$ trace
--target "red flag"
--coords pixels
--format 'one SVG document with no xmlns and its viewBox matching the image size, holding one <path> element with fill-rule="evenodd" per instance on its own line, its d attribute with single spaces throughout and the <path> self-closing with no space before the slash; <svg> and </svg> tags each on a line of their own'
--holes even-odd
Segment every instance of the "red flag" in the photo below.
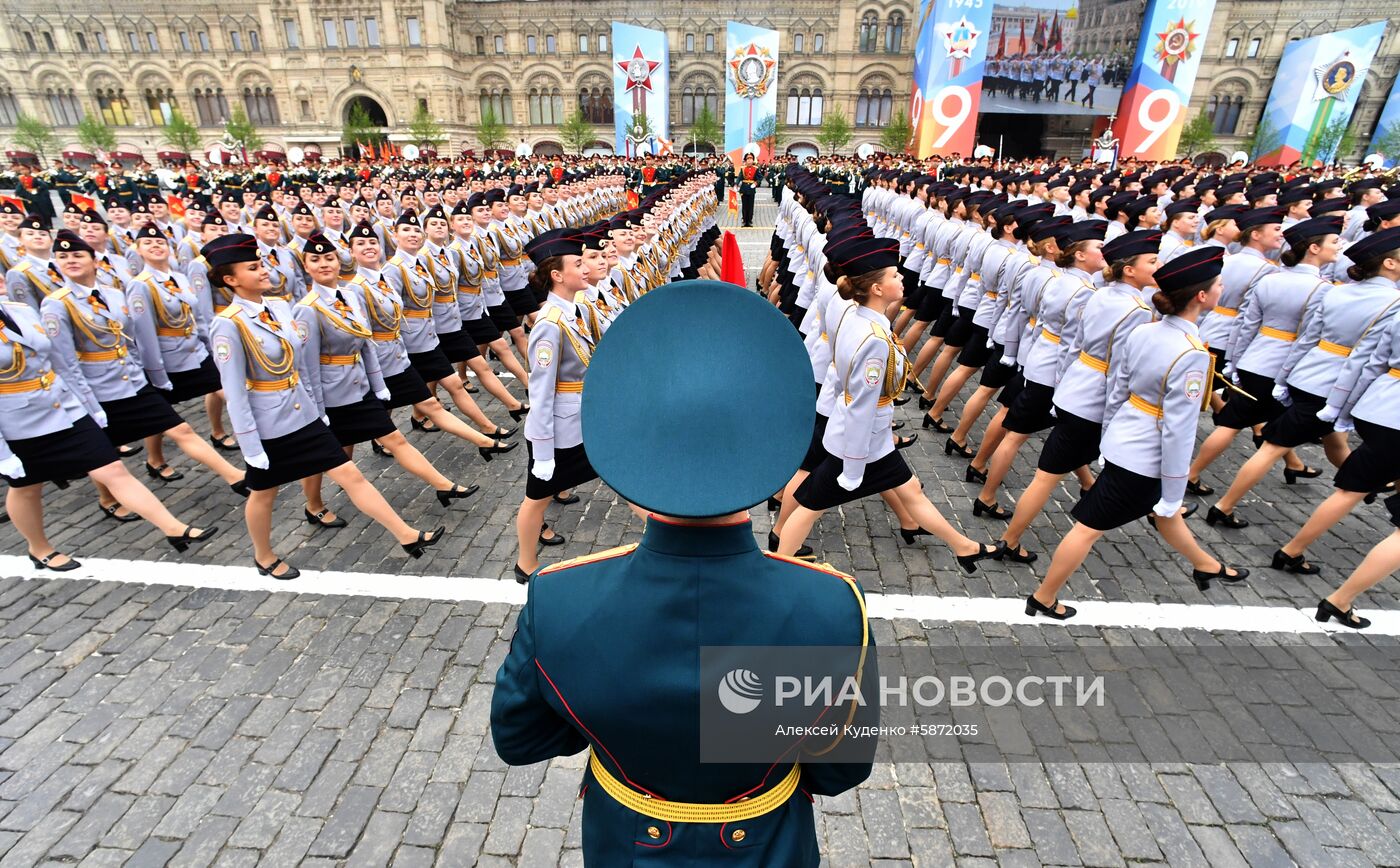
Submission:
<svg viewBox="0 0 1400 868">
<path fill-rule="evenodd" d="M 731 189 L 728 192 L 727 210 L 730 216 L 739 214 L 739 196 L 737 190 Z"/>
<path fill-rule="evenodd" d="M 634 190 L 628 190 L 626 194 L 626 198 L 628 210 L 636 209 L 640 203 L 640 197 L 638 191 Z"/>
<path fill-rule="evenodd" d="M 22 199 L 14 197 L 0 195 L 0 201 L 12 205 L 22 212 L 26 212 L 25 202 Z"/>
<path fill-rule="evenodd" d="M 1018 47 L 1016 54 L 1024 56 L 1027 52 L 1027 45 L 1025 29 L 1025 19 L 1021 19 L 1020 24 L 1020 33 Z"/>
<path fill-rule="evenodd" d="M 1049 45 L 1054 51 L 1059 52 L 1063 50 L 1061 29 L 1058 20 L 1058 10 L 1056 10 L 1050 28 Z"/>
<path fill-rule="evenodd" d="M 1005 54 L 1006 44 L 1006 28 L 1003 26 L 1001 33 L 999 42 L 995 58 L 999 60 L 1003 58 Z"/>
<path fill-rule="evenodd" d="M 726 230 L 723 235 L 722 246 L 721 280 L 743 287 L 746 283 L 745 271 L 739 246 L 735 235 L 730 231 Z"/>
<path fill-rule="evenodd" d="M 166 197 L 169 210 L 173 218 L 181 219 L 185 216 L 186 208 L 184 200 L 179 196 L 171 194 Z"/>
<path fill-rule="evenodd" d="M 73 194 L 70 199 L 79 209 L 86 211 L 95 210 L 97 204 L 96 200 L 83 195 Z"/>
<path fill-rule="evenodd" d="M 1046 46 L 1044 34 L 1044 24 L 1043 19 L 1038 12 L 1034 30 L 1033 43 L 1038 51 L 1044 50 Z"/>
</svg>

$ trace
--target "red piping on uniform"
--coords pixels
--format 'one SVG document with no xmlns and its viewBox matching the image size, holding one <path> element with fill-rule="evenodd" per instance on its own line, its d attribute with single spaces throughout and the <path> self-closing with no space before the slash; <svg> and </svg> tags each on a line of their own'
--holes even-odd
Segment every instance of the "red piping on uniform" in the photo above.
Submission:
<svg viewBox="0 0 1400 868">
<path fill-rule="evenodd" d="M 661 822 L 665 823 L 667 827 L 667 833 L 666 840 L 658 843 L 649 843 L 639 840 L 633 842 L 637 845 L 652 848 L 661 848 L 667 846 L 672 837 L 673 832 L 671 822 L 662 820 Z"/>
<path fill-rule="evenodd" d="M 748 523 L 752 520 L 747 517 L 728 522 L 697 524 L 690 522 L 683 522 L 671 520 L 655 513 L 649 513 L 648 517 L 661 523 L 673 526 L 701 528 L 710 527 L 731 527 Z"/>
</svg>

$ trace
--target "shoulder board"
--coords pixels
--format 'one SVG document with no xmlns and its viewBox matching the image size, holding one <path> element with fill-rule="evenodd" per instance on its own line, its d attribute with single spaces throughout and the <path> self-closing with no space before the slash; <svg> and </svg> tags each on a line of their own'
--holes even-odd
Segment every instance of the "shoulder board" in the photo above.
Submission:
<svg viewBox="0 0 1400 868">
<path fill-rule="evenodd" d="M 237 304 L 231 303 L 217 314 L 217 318 L 222 318 L 231 319 L 236 316 L 242 311 L 242 307 Z"/>
<path fill-rule="evenodd" d="M 310 307 L 314 306 L 317 297 L 315 293 L 309 293 L 297 302 L 296 306 L 301 307 Z"/>
<path fill-rule="evenodd" d="M 556 306 L 550 305 L 545 317 L 545 321 L 548 322 L 557 324 L 561 321 L 562 315 L 562 311 Z"/>
<path fill-rule="evenodd" d="M 1199 351 L 1207 351 L 1207 346 L 1203 343 L 1195 336 L 1187 334 L 1186 336 L 1189 342 L 1193 347 L 1195 349 Z"/>
<path fill-rule="evenodd" d="M 872 323 L 872 333 L 883 340 L 889 340 L 889 332 L 880 323 Z"/>
<path fill-rule="evenodd" d="M 820 563 L 805 560 L 765 551 L 763 555 L 768 558 L 804 567 L 813 571 L 835 576 L 845 580 L 852 580 L 853 577 L 838 570 L 828 563 Z"/>
<path fill-rule="evenodd" d="M 22 261 L 14 266 L 14 269 L 22 273 L 26 273 L 31 270 L 32 264 L 28 261 Z"/>
<path fill-rule="evenodd" d="M 350 278 L 348 282 L 367 289 L 369 285 L 367 280 L 363 275 L 357 274 Z"/>
<path fill-rule="evenodd" d="M 208 265 L 207 260 L 204 255 L 201 254 L 192 260 L 191 264 L 196 263 L 203 264 L 207 269 Z"/>
<path fill-rule="evenodd" d="M 56 300 L 61 300 L 71 293 L 71 289 L 66 286 L 57 290 L 48 296 L 48 298 Z"/>
<path fill-rule="evenodd" d="M 402 265 L 402 261 L 401 254 L 396 252 L 388 261 L 387 264 L 397 265 Z"/>
<path fill-rule="evenodd" d="M 152 274 L 147 270 L 143 270 L 132 278 L 133 281 L 143 281 L 149 279 L 153 280 L 154 278 Z"/>
<path fill-rule="evenodd" d="M 589 555 L 567 560 L 553 564 L 540 570 L 537 575 L 557 572 L 570 568 L 629 555 L 637 548 L 637 544 L 633 543 Z"/>
<path fill-rule="evenodd" d="M 575 293 L 574 302 L 577 304 L 582 304 L 586 305 L 591 304 L 586 294 L 586 291 L 579 291 Z"/>
</svg>

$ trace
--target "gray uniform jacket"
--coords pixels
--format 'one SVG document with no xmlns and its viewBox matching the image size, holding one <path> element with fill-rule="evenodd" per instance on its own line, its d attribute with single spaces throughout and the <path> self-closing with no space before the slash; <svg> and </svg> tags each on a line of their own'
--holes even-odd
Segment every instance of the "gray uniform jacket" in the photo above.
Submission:
<svg viewBox="0 0 1400 868">
<path fill-rule="evenodd" d="M 449 256 L 453 261 L 457 280 L 456 290 L 458 313 L 463 322 L 477 320 L 487 316 L 486 304 L 482 286 L 485 268 L 478 245 L 473 237 L 464 238 L 456 237 L 447 248 Z"/>
<path fill-rule="evenodd" d="M 313 282 L 293 311 L 295 326 L 305 350 L 307 380 L 319 408 L 346 406 L 361 401 L 369 393 L 383 391 L 385 387 L 368 317 L 356 287 L 343 282 L 335 287 L 322 286 Z M 348 313 L 336 304 L 338 300 L 350 309 Z"/>
<path fill-rule="evenodd" d="M 289 306 L 282 299 L 268 297 L 263 300 L 272 323 L 264 322 L 260 315 L 264 307 L 253 301 L 237 297 L 216 319 L 211 328 L 212 351 L 221 379 L 233 432 L 244 457 L 266 453 L 262 441 L 292 434 L 319 419 L 322 413 L 307 383 L 306 352 Z M 256 389 L 253 383 L 280 383 L 283 387 L 274 389 Z"/>
<path fill-rule="evenodd" d="M 1213 310 L 1206 312 L 1200 320 L 1200 335 L 1209 346 L 1225 351 L 1228 347 L 1235 319 L 1259 280 L 1277 270 L 1278 266 L 1268 260 L 1258 251 L 1252 248 L 1243 248 L 1239 253 L 1227 254 L 1221 272 L 1222 289 L 1219 300 Z"/>
<path fill-rule="evenodd" d="M 1073 328 L 1062 337 L 1061 369 L 1054 396 L 1055 407 L 1089 421 L 1103 421 L 1108 388 L 1108 373 L 1115 358 L 1115 347 L 1121 348 L 1128 335 L 1137 327 L 1153 320 L 1154 315 L 1136 288 L 1114 281 L 1091 294 Z"/>
<path fill-rule="evenodd" d="M 305 292 L 305 280 L 299 263 L 293 253 L 284 246 L 269 246 L 258 241 L 259 250 L 268 268 L 272 287 L 271 294 L 275 296 L 285 296 L 293 303 L 301 298 Z"/>
<path fill-rule="evenodd" d="M 1365 281 L 1340 285 L 1327 290 L 1313 312 L 1305 317 L 1302 331 L 1275 377 L 1275 383 L 1322 397 L 1332 406 L 1343 409 L 1350 406 L 1352 389 L 1361 368 L 1380 344 L 1385 328 L 1384 321 L 1400 311 L 1395 283 L 1377 275 Z"/>
<path fill-rule="evenodd" d="M 61 288 L 65 282 L 63 277 L 52 260 L 41 260 L 24 253 L 6 273 L 5 278 L 6 295 L 12 300 L 29 304 L 34 310 L 38 311 L 44 298 Z"/>
<path fill-rule="evenodd" d="M 482 261 L 484 269 L 482 281 L 482 288 L 486 306 L 493 307 L 505 304 L 505 298 L 500 277 L 500 253 L 493 235 L 488 228 L 477 225 L 474 229 L 477 249 Z"/>
<path fill-rule="evenodd" d="M 357 290 L 368 319 L 382 375 L 386 378 L 399 374 L 409 366 L 408 352 L 401 336 L 402 308 L 400 297 L 379 271 L 361 267 L 350 282 Z"/>
<path fill-rule="evenodd" d="M 531 411 L 526 418 L 525 435 L 532 447 L 533 459 L 537 461 L 553 461 L 556 450 L 576 446 L 582 443 L 580 411 L 583 384 L 594 346 L 585 329 L 580 329 L 576 304 L 551 293 L 546 298 L 529 338 L 528 349 L 530 364 L 529 390 Z"/>
<path fill-rule="evenodd" d="M 148 381 L 145 372 L 144 353 L 159 353 L 157 346 L 141 346 L 133 335 L 131 317 L 125 297 L 119 290 L 98 285 L 88 289 L 66 281 L 64 286 L 41 304 L 41 315 L 54 349 L 53 362 L 70 387 L 96 402 L 110 402 L 134 396 Z M 151 381 L 159 388 L 171 388 L 163 369 L 155 367 Z M 101 303 L 95 307 L 90 299 L 96 295 Z"/>
<path fill-rule="evenodd" d="M 888 321 L 883 314 L 866 307 L 856 306 L 837 334 L 833 354 L 839 391 L 823 440 L 825 451 L 843 462 L 843 474 L 849 479 L 862 479 L 867 464 L 877 461 L 895 449 L 891 432 L 894 410 L 892 400 L 901 392 L 908 363 L 903 347 L 891 334 Z"/>
<path fill-rule="evenodd" d="M 1046 285 L 1061 273 L 1048 259 L 1041 258 L 1033 267 L 1022 270 L 1018 276 L 1007 315 L 1010 319 L 1003 334 L 1004 358 L 1016 359 L 1017 364 L 1024 366 L 1028 362 L 1031 349 L 1039 335 L 1040 306 Z"/>
<path fill-rule="evenodd" d="M 96 257 L 98 282 L 106 286 L 121 288 L 130 280 L 133 275 L 125 258 L 108 253 L 99 253 Z"/>
<path fill-rule="evenodd" d="M 1001 312 L 1005 307 L 1001 289 L 1003 276 L 1012 270 L 1011 266 L 1017 258 L 1017 248 L 1012 241 L 1005 238 L 994 241 L 987 247 L 982 259 L 980 277 L 981 293 L 972 306 L 975 310 L 973 321 L 975 325 L 991 330 L 996 324 Z"/>
<path fill-rule="evenodd" d="M 1273 379 L 1287 358 L 1291 347 L 1302 331 L 1302 323 L 1309 312 L 1316 310 L 1332 286 L 1330 282 L 1322 279 L 1316 266 L 1301 264 L 1264 276 L 1246 300 L 1234 325 L 1227 354 L 1228 361 L 1224 373 L 1232 377 L 1239 369 Z"/>
<path fill-rule="evenodd" d="M 1396 328 L 1400 318 L 1390 317 L 1380 341 L 1373 352 L 1367 357 L 1350 394 L 1356 396 L 1346 411 L 1350 417 L 1393 429 L 1400 429 L 1400 328 Z"/>
<path fill-rule="evenodd" d="M 26 302 L 4 301 L 5 310 L 20 330 L 3 327 L 4 342 L 0 342 L 0 369 L 7 371 L 0 383 L 10 384 L 37 379 L 49 381 L 38 390 L 0 394 L 0 460 L 14 456 L 7 441 L 31 438 L 66 430 L 85 415 L 95 415 L 100 422 L 104 419 L 100 406 L 94 401 L 85 401 L 77 391 L 71 388 L 54 366 L 55 350 L 37 313 Z"/>
<path fill-rule="evenodd" d="M 391 257 L 381 273 L 382 277 L 399 296 L 402 307 L 403 318 L 400 325 L 401 335 L 405 346 L 410 353 L 428 352 L 439 345 L 432 316 L 434 286 L 429 269 L 423 259 L 423 252 L 413 255 L 400 250 Z"/>
<path fill-rule="evenodd" d="M 201 321 L 197 311 L 199 300 L 186 278 L 178 273 L 159 274 L 148 268 L 126 284 L 126 297 L 131 316 L 132 328 L 138 344 L 143 348 L 142 361 L 149 379 L 159 385 L 169 372 L 181 372 L 197 369 L 208 355 L 207 343 L 209 339 L 207 321 Z M 156 347 L 154 352 L 143 350 Z"/>
<path fill-rule="evenodd" d="M 457 288 L 458 278 L 455 255 L 449 254 L 448 249 L 428 241 L 420 252 L 420 261 L 427 266 L 433 282 L 432 319 L 436 333 L 441 334 L 456 332 L 462 330 L 462 319 L 459 309 Z"/>
<path fill-rule="evenodd" d="M 1202 404 L 1209 392 L 1212 359 L 1198 335 L 1196 324 L 1173 315 L 1135 328 L 1119 348 L 1110 367 L 1108 393 L 1104 410 L 1105 426 L 1100 451 L 1106 461 L 1144 476 L 1162 479 L 1161 501 L 1178 504 L 1184 496 Z"/>
<path fill-rule="evenodd" d="M 498 266 L 501 291 L 514 291 L 526 288 L 529 272 L 525 264 L 524 241 L 518 230 L 509 223 L 494 220 L 490 223 L 489 232 L 499 252 L 500 261 Z"/>
<path fill-rule="evenodd" d="M 1071 267 L 1058 271 L 1057 275 L 1045 283 L 1036 308 L 1040 330 L 1038 338 L 1032 343 L 1024 364 L 1023 375 L 1027 381 L 1054 387 L 1064 367 L 1062 359 L 1080 327 L 1084 308 L 1096 290 L 1088 272 Z"/>
</svg>

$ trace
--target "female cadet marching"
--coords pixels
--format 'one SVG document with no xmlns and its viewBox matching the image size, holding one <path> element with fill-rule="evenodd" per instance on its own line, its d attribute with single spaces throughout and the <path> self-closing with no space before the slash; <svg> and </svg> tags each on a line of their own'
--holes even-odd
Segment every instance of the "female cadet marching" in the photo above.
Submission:
<svg viewBox="0 0 1400 868">
<path fill-rule="evenodd" d="M 1116 238 L 1102 247 L 1112 281 L 1092 294 L 1071 329 L 1064 336 L 1065 354 L 1061 361 L 1062 370 L 1054 393 L 1055 423 L 1043 446 L 1034 478 L 1018 500 L 1009 525 L 999 541 L 998 559 L 1028 564 L 1037 560 L 1037 555 L 1022 548 L 1021 539 L 1064 476 L 1086 466 L 1098 457 L 1104 422 L 1104 407 L 1108 390 L 1108 374 L 1115 357 L 1115 348 L 1121 348 L 1134 329 L 1155 318 L 1142 297 L 1145 288 L 1154 287 L 1153 277 L 1158 267 L 1162 233 L 1155 230 L 1134 230 Z"/>
<path fill-rule="evenodd" d="M 1284 269 L 1264 275 L 1245 299 L 1235 322 L 1225 354 L 1228 359 L 1222 374 L 1248 394 L 1233 393 L 1214 416 L 1215 430 L 1206 438 L 1192 466 L 1187 491 L 1198 496 L 1212 495 L 1215 490 L 1199 481 L 1202 473 L 1221 455 L 1241 430 L 1270 422 L 1286 410 L 1272 395 L 1274 380 L 1301 328 L 1301 323 L 1315 296 L 1318 300 L 1332 285 L 1321 277 L 1321 269 L 1336 259 L 1340 252 L 1341 217 L 1321 217 L 1292 224 L 1284 233 L 1290 249 L 1283 254 Z M 1291 486 L 1298 479 L 1320 476 L 1321 470 L 1307 468 L 1292 450 L 1286 453 L 1285 482 Z M 1247 521 L 1212 506 L 1206 517 L 1208 524 L 1236 528 L 1248 527 Z"/>
<path fill-rule="evenodd" d="M 453 500 L 471 497 L 480 487 L 458 485 L 438 471 L 396 428 L 385 404 L 391 397 L 381 372 L 367 315 L 355 290 L 340 281 L 340 260 L 338 247 L 318 232 L 304 241 L 301 261 L 309 279 L 307 293 L 294 309 L 295 327 L 305 346 L 307 381 L 337 440 L 352 458 L 354 445 L 369 439 L 382 445 L 401 466 L 431 486 L 444 508 Z M 325 506 L 321 492 L 321 479 L 318 475 L 301 480 L 307 501 L 305 516 L 308 523 L 321 527 L 343 527 L 346 523 Z"/>
<path fill-rule="evenodd" d="M 1193 564 L 1193 580 L 1202 591 L 1208 589 L 1212 580 L 1239 582 L 1248 576 L 1248 570 L 1228 568 L 1203 550 L 1195 541 L 1181 513 L 1187 472 L 1195 442 L 1198 416 L 1209 393 L 1213 360 L 1198 335 L 1196 321 L 1219 301 L 1222 249 L 1212 247 L 1192 250 L 1159 267 L 1154 276 L 1158 289 L 1152 300 L 1163 320 L 1138 326 L 1117 349 L 1108 374 L 1110 380 L 1104 413 L 1105 423 L 1100 449 L 1105 461 L 1103 471 L 1072 511 L 1076 522 L 1057 547 L 1044 580 L 1026 600 L 1026 613 L 1062 620 L 1072 617 L 1077 610 L 1058 602 L 1059 591 L 1085 559 L 1096 541 L 1106 532 L 1149 515 L 1156 515 L 1155 525 L 1166 541 Z"/>
<path fill-rule="evenodd" d="M 475 444 L 483 459 L 489 461 L 498 453 L 511 451 L 517 445 L 484 435 L 450 413 L 433 395 L 413 364 L 401 332 L 404 321 L 401 295 L 395 291 L 380 271 L 381 247 L 373 228 L 368 222 L 361 222 L 348 235 L 352 254 L 357 265 L 357 273 L 349 282 L 357 287 L 367 315 L 382 374 L 390 394 L 389 409 L 410 406 L 433 422 L 435 428 Z"/>
<path fill-rule="evenodd" d="M 238 494 L 246 495 L 242 473 L 227 462 L 185 422 L 162 394 L 175 388 L 163 365 L 160 346 L 141 340 L 134 321 L 153 314 L 150 310 L 132 308 L 120 291 L 97 283 L 95 261 L 91 247 L 70 233 L 66 238 L 69 246 L 56 261 L 66 278 L 64 287 L 45 300 L 40 311 L 55 349 L 55 360 L 69 387 L 98 401 L 107 415 L 106 433 L 115 447 L 143 440 L 149 446 L 151 437 L 169 436 L 185 454 L 214 471 Z M 99 502 L 105 515 L 127 521 L 118 500 L 99 486 Z M 145 464 L 148 476 L 168 480 L 166 464 L 156 466 Z"/>
<path fill-rule="evenodd" d="M 1345 430 L 1334 430 L 1337 408 L 1342 407 L 1362 368 L 1348 363 L 1357 352 L 1363 365 L 1381 341 L 1384 322 L 1399 311 L 1396 280 L 1400 278 L 1400 245 L 1400 228 L 1380 231 L 1348 247 L 1345 254 L 1355 264 L 1347 271 L 1353 282 L 1331 287 L 1323 286 L 1313 293 L 1301 320 L 1301 330 L 1274 378 L 1273 396 L 1287 407 L 1283 413 L 1264 426 L 1262 446 L 1242 465 L 1229 489 L 1214 506 L 1223 517 L 1233 517 L 1238 504 L 1288 450 L 1321 438 L 1328 461 L 1339 468 L 1350 454 Z M 1317 573 L 1317 567 L 1307 562 L 1300 552 L 1280 550 L 1273 555 L 1273 568 L 1306 574 Z M 1223 522 L 1227 528 L 1238 522 Z"/>
<path fill-rule="evenodd" d="M 448 247 L 449 254 L 453 257 L 457 275 L 457 293 L 459 312 L 465 332 L 476 344 L 483 359 L 480 367 L 472 367 L 489 391 L 496 393 L 482 373 L 482 368 L 490 372 L 484 356 L 490 350 L 507 370 L 528 390 L 528 374 L 493 318 L 488 305 L 487 280 L 495 280 L 495 293 L 500 294 L 498 278 L 490 270 L 482 248 L 486 246 L 477 235 L 469 201 L 482 195 L 474 194 L 454 207 L 451 218 L 454 236 Z M 459 374 L 465 377 L 465 367 L 459 366 Z M 485 214 L 485 206 L 480 206 L 481 213 Z M 518 421 L 519 417 L 513 414 L 512 418 Z"/>
<path fill-rule="evenodd" d="M 530 278 L 523 237 L 511 219 L 510 210 L 506 203 L 508 196 L 524 198 L 513 186 L 511 194 L 499 189 L 486 192 L 485 199 L 490 208 L 491 219 L 488 232 L 499 256 L 498 266 L 500 286 L 509 309 L 520 322 L 533 325 L 534 315 L 541 305 L 529 283 Z"/>
<path fill-rule="evenodd" d="M 778 552 L 793 557 L 824 510 L 892 489 L 920 528 L 936 536 L 952 549 L 962 570 L 974 572 L 978 561 L 993 554 L 994 548 L 971 540 L 955 529 L 934 507 L 893 442 L 890 431 L 894 399 L 902 394 L 909 363 L 903 349 L 890 332 L 890 321 L 885 312 L 903 297 L 903 279 L 898 270 L 898 241 L 857 237 L 824 252 L 839 274 L 838 293 L 857 305 L 847 314 L 851 321 L 840 325 L 832 352 L 840 394 L 822 441 L 828 454 L 792 495 L 797 507 L 783 525 Z"/>
<path fill-rule="evenodd" d="M 182 523 L 123 465 L 113 444 L 101 429 L 109 420 L 91 388 L 72 388 L 56 366 L 61 351 L 32 307 L 23 302 L 5 300 L 0 306 L 0 472 L 8 484 L 6 511 L 28 545 L 28 555 L 36 568 L 70 572 L 81 565 L 69 555 L 58 552 L 45 535 L 42 499 L 43 482 L 62 484 L 85 475 L 137 515 L 159 528 L 176 551 L 185 551 L 192 542 L 203 542 L 217 533 L 218 527 L 197 528 Z M 65 258 L 94 258 L 93 248 L 70 231 L 59 232 L 55 250 Z M 94 294 L 98 289 L 89 281 L 83 288 Z"/>
<path fill-rule="evenodd" d="M 254 549 L 254 563 L 260 575 L 292 580 L 301 573 L 277 556 L 271 544 L 272 511 L 278 486 L 324 472 L 339 484 L 355 505 L 391 533 L 409 555 L 416 558 L 442 538 L 444 527 L 425 533 L 409 527 L 351 461 L 321 417 L 315 398 L 303 378 L 308 364 L 305 348 L 288 305 L 274 296 L 266 264 L 253 236 L 239 233 L 225 236 L 206 245 L 203 252 L 211 267 L 211 280 L 234 291 L 234 301 L 217 316 L 211 328 L 212 350 L 228 400 L 236 436 L 249 469 L 245 485 L 252 490 L 244 513 Z"/>
</svg>

